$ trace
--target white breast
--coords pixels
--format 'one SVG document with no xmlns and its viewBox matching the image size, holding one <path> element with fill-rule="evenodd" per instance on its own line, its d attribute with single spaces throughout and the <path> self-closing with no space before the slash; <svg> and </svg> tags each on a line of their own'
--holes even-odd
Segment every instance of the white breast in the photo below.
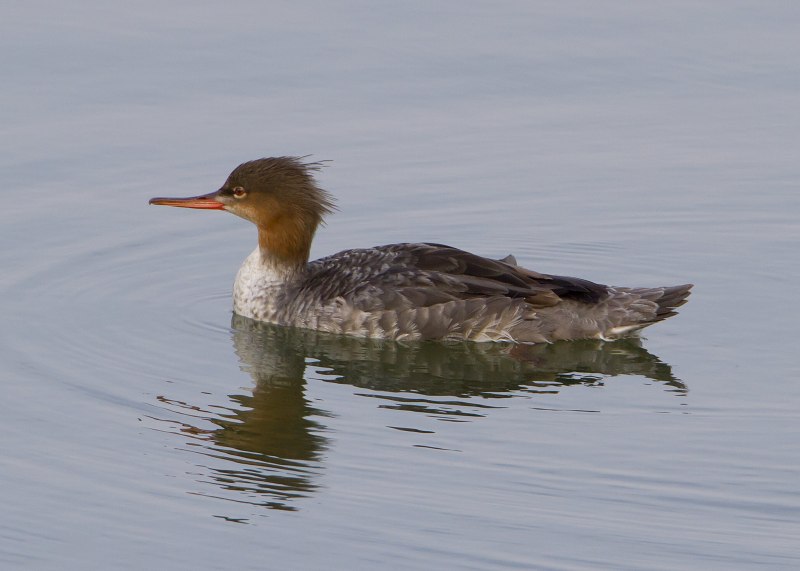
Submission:
<svg viewBox="0 0 800 571">
<path fill-rule="evenodd" d="M 286 274 L 278 271 L 271 265 L 264 263 L 260 250 L 256 248 L 244 261 L 237 274 L 233 290 L 233 308 L 235 313 L 243 316 L 262 321 L 275 322 L 275 317 L 277 313 L 276 299 L 285 288 L 286 280 Z"/>
</svg>

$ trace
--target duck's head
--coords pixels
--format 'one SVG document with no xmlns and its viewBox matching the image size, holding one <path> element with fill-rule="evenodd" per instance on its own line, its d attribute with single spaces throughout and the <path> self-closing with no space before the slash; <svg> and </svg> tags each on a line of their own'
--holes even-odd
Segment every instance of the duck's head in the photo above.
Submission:
<svg viewBox="0 0 800 571">
<path fill-rule="evenodd" d="M 321 167 L 320 163 L 306 163 L 297 157 L 277 157 L 259 159 L 243 163 L 234 169 L 220 189 L 208 194 L 185 198 L 169 198 L 159 197 L 150 199 L 149 204 L 201 209 L 226 210 L 254 223 L 259 228 L 259 242 L 262 248 L 274 255 L 290 258 L 307 257 L 313 235 L 326 214 L 330 214 L 335 207 L 331 195 L 318 187 L 311 173 Z"/>
<path fill-rule="evenodd" d="M 189 208 L 226 210 L 250 221 L 260 227 L 268 227 L 278 219 L 299 217 L 309 222 L 321 222 L 323 217 L 334 209 L 333 199 L 328 193 L 317 186 L 311 173 L 319 169 L 321 163 L 304 163 L 299 157 L 276 157 L 259 159 L 243 163 L 234 169 L 220 189 L 205 195 L 183 198 L 172 198 L 158 197 L 150 199 L 149 204 Z"/>
</svg>

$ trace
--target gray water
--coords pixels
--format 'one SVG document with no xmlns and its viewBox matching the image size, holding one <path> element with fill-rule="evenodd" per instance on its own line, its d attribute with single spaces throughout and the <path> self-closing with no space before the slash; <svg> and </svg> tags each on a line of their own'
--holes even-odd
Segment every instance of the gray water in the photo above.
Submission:
<svg viewBox="0 0 800 571">
<path fill-rule="evenodd" d="M 800 569 L 800 373 L 796 339 L 800 233 L 800 10 L 794 2 L 401 3 L 394 6 L 352 1 L 333 3 L 7 3 L 0 20 L 2 209 L 0 368 L 5 388 L 0 413 L 0 568 L 17 569 L 705 569 Z M 293 331 L 231 318 L 230 290 L 235 270 L 254 245 L 254 228 L 228 214 L 147 207 L 151 195 L 195 195 L 216 189 L 236 163 L 263 156 L 308 154 L 331 161 L 318 180 L 338 198 L 340 210 L 319 234 L 312 255 L 395 241 L 438 241 L 495 257 L 513 253 L 525 267 L 618 285 L 651 286 L 695 282 L 695 292 L 679 316 L 646 331 L 644 339 L 513 348 L 505 345 L 385 344 Z"/>
</svg>

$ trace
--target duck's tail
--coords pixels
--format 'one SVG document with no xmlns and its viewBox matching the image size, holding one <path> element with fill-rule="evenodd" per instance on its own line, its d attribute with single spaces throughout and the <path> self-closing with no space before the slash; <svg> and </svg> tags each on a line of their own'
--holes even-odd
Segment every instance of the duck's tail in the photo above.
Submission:
<svg viewBox="0 0 800 571">
<path fill-rule="evenodd" d="M 676 309 L 686 303 L 691 292 L 693 284 L 683 284 L 681 285 L 654 289 L 654 293 L 660 291 L 660 295 L 655 296 L 651 298 L 658 306 L 653 322 L 660 321 L 677 314 Z"/>
<path fill-rule="evenodd" d="M 675 286 L 652 288 L 613 288 L 616 293 L 610 300 L 612 306 L 617 306 L 609 312 L 610 327 L 605 329 L 604 338 L 615 338 L 638 330 L 668 318 L 677 314 L 676 309 L 686 303 L 691 292 L 692 284 L 684 284 Z"/>
</svg>

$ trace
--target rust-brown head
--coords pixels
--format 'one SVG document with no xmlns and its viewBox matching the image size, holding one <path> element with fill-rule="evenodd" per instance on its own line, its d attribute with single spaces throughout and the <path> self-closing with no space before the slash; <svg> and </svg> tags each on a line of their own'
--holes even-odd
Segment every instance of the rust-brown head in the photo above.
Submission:
<svg viewBox="0 0 800 571">
<path fill-rule="evenodd" d="M 205 195 L 186 198 L 151 198 L 149 204 L 202 209 L 226 210 L 254 223 L 259 228 L 259 243 L 263 251 L 275 257 L 298 263 L 307 261 L 311 242 L 317 228 L 325 216 L 335 209 L 332 196 L 317 186 L 311 173 L 320 169 L 321 163 L 305 163 L 299 157 L 277 157 L 259 159 L 243 163 L 234 169 L 219 190 Z"/>
</svg>

